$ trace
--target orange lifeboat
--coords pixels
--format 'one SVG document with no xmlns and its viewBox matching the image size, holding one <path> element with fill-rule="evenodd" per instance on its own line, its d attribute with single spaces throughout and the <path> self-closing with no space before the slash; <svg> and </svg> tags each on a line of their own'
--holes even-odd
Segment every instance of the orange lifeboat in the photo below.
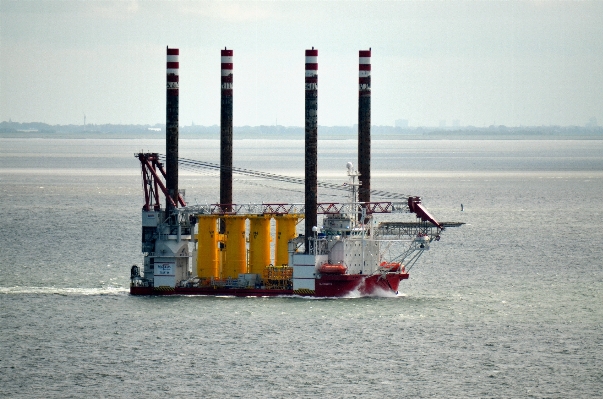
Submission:
<svg viewBox="0 0 603 399">
<path fill-rule="evenodd" d="M 380 264 L 380 268 L 389 272 L 396 272 L 400 271 L 405 272 L 405 267 L 398 262 L 383 262 Z"/>
<path fill-rule="evenodd" d="M 345 274 L 347 270 L 347 267 L 342 264 L 333 264 L 323 263 L 319 268 L 319 272 L 326 274 Z"/>
</svg>

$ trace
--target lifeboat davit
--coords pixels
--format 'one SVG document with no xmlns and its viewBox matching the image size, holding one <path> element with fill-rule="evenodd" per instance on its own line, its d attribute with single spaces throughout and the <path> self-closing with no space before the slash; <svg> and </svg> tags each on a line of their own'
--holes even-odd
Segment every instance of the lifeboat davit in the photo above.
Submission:
<svg viewBox="0 0 603 399">
<path fill-rule="evenodd" d="M 396 272 L 400 271 L 405 272 L 405 267 L 398 262 L 383 262 L 379 265 L 381 269 L 389 272 Z"/>
<path fill-rule="evenodd" d="M 347 270 L 347 267 L 342 264 L 332 264 L 324 263 L 319 267 L 319 271 L 322 273 L 327 274 L 345 274 Z"/>
</svg>

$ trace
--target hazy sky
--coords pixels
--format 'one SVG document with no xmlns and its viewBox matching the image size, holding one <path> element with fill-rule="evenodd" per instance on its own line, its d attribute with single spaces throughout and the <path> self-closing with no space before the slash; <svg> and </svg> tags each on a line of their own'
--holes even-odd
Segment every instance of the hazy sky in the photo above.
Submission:
<svg viewBox="0 0 603 399">
<path fill-rule="evenodd" d="M 180 48 L 180 124 L 219 125 L 220 81 L 220 48 L 234 49 L 234 125 L 304 125 L 304 50 L 313 46 L 319 50 L 319 125 L 354 125 L 357 121 L 358 50 L 372 48 L 372 123 L 378 125 L 393 125 L 396 119 L 408 119 L 411 126 L 435 126 L 443 119 L 449 126 L 455 118 L 463 125 L 583 125 L 593 116 L 603 125 L 603 1 L 586 2 L 522 1 L 493 2 L 345 1 L 0 1 L 0 120 L 57 124 L 82 124 L 84 112 L 88 123 L 152 124 L 165 122 L 165 46 Z"/>
</svg>

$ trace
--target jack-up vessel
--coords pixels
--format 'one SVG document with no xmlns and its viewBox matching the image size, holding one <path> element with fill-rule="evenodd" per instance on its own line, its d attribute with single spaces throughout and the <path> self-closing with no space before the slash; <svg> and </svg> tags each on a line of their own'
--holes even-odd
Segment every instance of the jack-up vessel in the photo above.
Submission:
<svg viewBox="0 0 603 399">
<path fill-rule="evenodd" d="M 274 296 L 293 295 L 323 297 L 340 297 L 350 295 L 397 295 L 400 282 L 409 277 L 408 272 L 425 251 L 438 240 L 444 228 L 457 226 L 461 223 L 440 223 L 423 207 L 420 197 L 378 192 L 370 189 L 370 50 L 359 51 L 359 67 L 358 172 L 351 163 L 347 164 L 349 182 L 343 186 L 317 182 L 317 115 L 318 49 L 306 50 L 305 93 L 306 122 L 305 135 L 305 179 L 299 179 L 232 167 L 233 50 L 221 50 L 221 141 L 220 166 L 178 157 L 179 50 L 167 48 L 166 106 L 166 156 L 155 153 L 135 153 L 141 165 L 145 202 L 142 209 L 142 251 L 145 259 L 142 267 L 132 265 L 130 293 L 134 295 L 201 295 Z M 305 200 L 303 204 L 268 203 L 254 204 L 235 204 L 232 200 L 232 172 L 264 178 L 304 184 Z M 183 191 L 178 188 L 178 165 L 188 168 L 212 168 L 220 170 L 220 202 L 212 205 L 186 205 Z M 316 190 L 319 186 L 347 190 L 349 197 L 342 203 L 318 203 Z M 404 214 L 412 215 L 414 219 L 403 221 L 393 219 Z M 391 198 L 372 202 L 371 195 Z M 298 224 L 303 221 L 304 233 L 298 233 Z"/>
</svg>

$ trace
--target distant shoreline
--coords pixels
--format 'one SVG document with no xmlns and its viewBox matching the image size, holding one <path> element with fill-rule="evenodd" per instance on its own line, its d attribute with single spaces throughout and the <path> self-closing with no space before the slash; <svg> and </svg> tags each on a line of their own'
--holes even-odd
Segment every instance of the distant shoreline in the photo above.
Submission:
<svg viewBox="0 0 603 399">
<path fill-rule="evenodd" d="M 588 127 L 570 126 L 565 127 L 559 126 L 513 127 L 502 126 L 449 128 L 372 126 L 371 135 L 374 140 L 599 140 L 603 139 L 603 127 L 595 126 Z M 0 122 L 0 138 L 111 139 L 161 139 L 165 137 L 165 129 L 163 125 L 50 125 L 41 123 Z M 234 139 L 268 139 L 281 140 L 285 139 L 304 140 L 304 127 L 273 126 L 246 126 L 234 127 Z M 357 140 L 357 126 L 318 126 L 319 140 Z M 219 139 L 220 131 L 219 126 L 181 126 L 179 133 L 181 139 Z"/>
<path fill-rule="evenodd" d="M 372 134 L 372 140 L 603 140 L 603 133 L 582 134 L 509 134 L 503 135 L 459 132 L 452 134 L 428 132 L 420 135 L 416 134 L 392 135 Z M 127 133 L 111 132 L 107 133 L 95 132 L 83 132 L 79 133 L 63 132 L 0 132 L 0 139 L 108 139 L 165 139 L 165 133 Z M 239 134 L 235 131 L 233 140 L 251 140 L 255 139 L 270 140 L 304 140 L 304 134 L 279 135 L 243 133 Z M 182 139 L 219 140 L 219 135 L 215 134 L 182 133 L 178 136 Z M 325 134 L 321 135 L 319 130 L 319 140 L 357 140 L 356 136 L 331 135 Z"/>
</svg>

